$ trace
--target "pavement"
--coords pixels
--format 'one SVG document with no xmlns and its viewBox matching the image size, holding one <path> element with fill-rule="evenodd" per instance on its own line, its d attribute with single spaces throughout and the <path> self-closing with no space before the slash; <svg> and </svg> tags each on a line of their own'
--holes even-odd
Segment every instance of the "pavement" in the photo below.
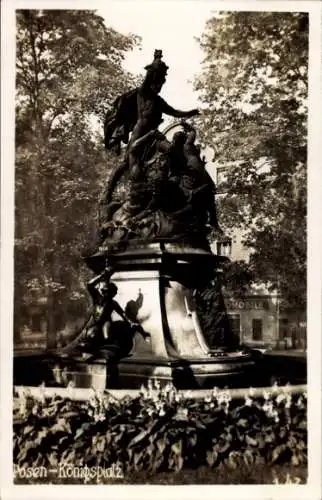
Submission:
<svg viewBox="0 0 322 500">
<path fill-rule="evenodd" d="M 282 349 L 274 349 L 270 350 L 266 350 L 265 354 L 269 354 L 281 356 L 306 358 L 307 356 L 307 351 L 302 349 L 286 349 L 288 350 Z"/>
</svg>

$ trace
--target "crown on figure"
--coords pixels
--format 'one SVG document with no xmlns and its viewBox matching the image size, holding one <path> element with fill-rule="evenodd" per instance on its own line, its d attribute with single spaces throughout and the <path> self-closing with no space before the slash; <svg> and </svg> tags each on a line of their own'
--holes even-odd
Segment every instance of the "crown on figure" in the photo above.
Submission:
<svg viewBox="0 0 322 500">
<path fill-rule="evenodd" d="M 161 75 L 165 77 L 167 73 L 168 67 L 162 60 L 163 55 L 161 50 L 156 49 L 154 52 L 154 57 L 153 62 L 145 67 L 145 68 L 148 72 L 154 72 L 161 76 Z"/>
</svg>

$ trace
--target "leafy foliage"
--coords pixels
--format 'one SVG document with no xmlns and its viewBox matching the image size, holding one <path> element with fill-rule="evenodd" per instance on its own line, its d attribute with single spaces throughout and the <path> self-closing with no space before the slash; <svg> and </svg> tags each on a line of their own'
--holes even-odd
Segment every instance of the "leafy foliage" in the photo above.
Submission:
<svg viewBox="0 0 322 500">
<path fill-rule="evenodd" d="M 249 267 L 254 279 L 265 283 L 273 289 L 279 289 L 290 308 L 305 310 L 306 294 L 306 195 L 307 115 L 308 29 L 308 15 L 303 13 L 251 12 L 216 13 L 208 22 L 200 43 L 205 55 L 203 71 L 196 82 L 204 108 L 199 125 L 203 142 L 213 148 L 218 166 L 227 166 L 226 192 L 217 198 L 220 223 L 227 232 L 242 231 L 244 235 L 244 243 L 251 251 Z"/>
<path fill-rule="evenodd" d="M 37 466 L 57 466 L 61 463 L 77 466 L 99 466 L 107 468 L 118 462 L 124 472 L 149 471 L 153 472 L 178 471 L 184 468 L 197 468 L 204 465 L 217 468 L 224 464 L 233 470 L 242 464 L 279 464 L 306 465 L 307 456 L 306 395 L 297 396 L 284 393 L 280 388 L 276 393 L 265 394 L 263 399 L 256 399 L 247 394 L 244 401 L 231 400 L 227 393 L 214 391 L 212 395 L 202 400 L 184 398 L 181 393 L 167 386 L 157 391 L 142 389 L 140 397 L 115 399 L 111 396 L 96 396 L 86 403 L 58 397 L 50 399 L 36 400 L 27 395 L 17 401 L 14 417 L 14 463 L 20 467 Z"/>
<path fill-rule="evenodd" d="M 97 131 L 105 112 L 111 105 L 116 96 L 135 84 L 135 78 L 122 69 L 123 55 L 139 41 L 135 36 L 124 36 L 105 26 L 103 19 L 93 11 L 83 10 L 17 10 L 16 103 L 16 193 L 15 300 L 15 328 L 17 332 L 28 322 L 29 309 L 23 307 L 24 303 L 28 306 L 41 298 L 47 300 L 47 329 L 54 341 L 57 330 L 64 327 L 67 318 L 78 317 L 81 307 L 85 308 L 84 274 L 80 257 L 85 245 L 92 241 L 95 236 L 97 201 L 115 158 L 104 151 L 102 138 Z"/>
</svg>

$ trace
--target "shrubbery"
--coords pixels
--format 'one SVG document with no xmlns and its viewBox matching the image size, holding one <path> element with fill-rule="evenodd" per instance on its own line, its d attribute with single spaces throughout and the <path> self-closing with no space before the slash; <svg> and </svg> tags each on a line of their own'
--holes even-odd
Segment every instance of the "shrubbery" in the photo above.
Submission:
<svg viewBox="0 0 322 500">
<path fill-rule="evenodd" d="M 37 466 L 54 467 L 62 463 L 77 466 L 101 466 L 106 468 L 116 463 L 120 464 L 124 472 L 143 471 L 178 471 L 184 468 L 194 468 L 204 465 L 215 467 L 223 463 L 234 469 L 242 463 L 250 465 L 259 463 L 305 465 L 307 461 L 307 438 L 306 395 L 293 395 L 285 393 L 280 389 L 264 394 L 262 398 L 253 398 L 250 389 L 244 400 L 232 400 L 227 392 L 214 390 L 212 395 L 202 400 L 187 398 L 171 387 L 151 391 L 151 387 L 143 390 L 137 398 L 125 397 L 119 400 L 110 395 L 104 396 L 95 395 L 89 401 L 83 402 L 59 397 L 35 399 L 26 394 L 15 400 L 14 421 L 14 463 L 20 467 Z"/>
</svg>

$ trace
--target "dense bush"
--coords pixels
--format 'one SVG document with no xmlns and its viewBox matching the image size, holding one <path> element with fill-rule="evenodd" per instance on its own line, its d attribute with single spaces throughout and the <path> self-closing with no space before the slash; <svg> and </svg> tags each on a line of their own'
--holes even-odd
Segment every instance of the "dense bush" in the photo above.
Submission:
<svg viewBox="0 0 322 500">
<path fill-rule="evenodd" d="M 25 393 L 15 400 L 14 419 L 14 464 L 22 467 L 37 466 L 54 467 L 62 463 L 77 466 L 101 466 L 106 468 L 118 462 L 126 473 L 138 471 L 178 471 L 183 468 L 196 468 L 202 465 L 213 467 L 225 464 L 233 469 L 242 463 L 249 465 L 259 463 L 305 465 L 307 460 L 307 438 L 306 395 L 291 395 L 282 391 L 265 393 L 262 398 L 253 398 L 250 390 L 242 401 L 232 400 L 227 393 L 214 391 L 211 396 L 201 400 L 185 397 L 170 386 L 160 390 L 142 389 L 140 396 L 135 398 L 125 397 L 119 400 L 110 395 L 104 397 L 96 395 L 86 402 L 59 397 L 35 399 Z"/>
</svg>

